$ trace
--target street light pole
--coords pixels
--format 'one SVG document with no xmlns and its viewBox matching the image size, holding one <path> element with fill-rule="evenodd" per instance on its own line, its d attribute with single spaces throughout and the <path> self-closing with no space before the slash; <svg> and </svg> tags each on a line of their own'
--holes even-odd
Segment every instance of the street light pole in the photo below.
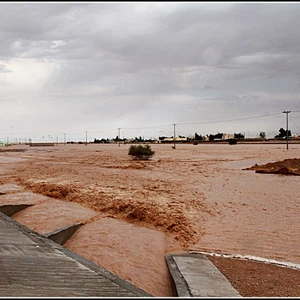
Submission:
<svg viewBox="0 0 300 300">
<path fill-rule="evenodd" d="M 120 129 L 122 128 L 118 128 L 118 147 L 120 147 Z"/>
<path fill-rule="evenodd" d="M 283 113 L 286 113 L 286 128 L 287 126 L 286 133 L 286 138 L 287 142 L 286 145 L 288 151 L 288 134 L 289 136 L 288 131 L 288 114 L 292 111 L 283 111 Z"/>
<path fill-rule="evenodd" d="M 176 149 L 175 138 L 175 128 L 176 124 L 173 124 L 174 128 L 174 136 L 173 141 L 174 139 L 174 144 L 173 148 Z"/>
</svg>

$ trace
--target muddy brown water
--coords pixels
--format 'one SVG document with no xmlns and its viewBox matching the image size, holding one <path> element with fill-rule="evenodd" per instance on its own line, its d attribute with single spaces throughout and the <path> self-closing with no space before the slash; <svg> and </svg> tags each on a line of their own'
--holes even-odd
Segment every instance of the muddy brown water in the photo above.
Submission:
<svg viewBox="0 0 300 300">
<path fill-rule="evenodd" d="M 102 218 L 80 228 L 64 246 L 69 249 L 85 257 L 113 273 L 139 287 L 154 296 L 172 296 L 172 292 L 168 270 L 165 261 L 164 257 L 166 253 L 173 252 L 181 249 L 180 245 L 164 232 L 138 226 L 137 225 L 111 218 Z"/>
<path fill-rule="evenodd" d="M 60 200 L 48 198 L 44 196 L 45 199 L 28 208 L 17 213 L 13 215 L 13 219 L 20 223 L 37 232 L 41 234 L 49 233 L 63 227 L 78 223 L 80 222 L 84 224 L 84 223 L 97 215 L 97 213 L 92 210 L 85 208 L 80 205 L 76 203 L 71 203 Z"/>
<path fill-rule="evenodd" d="M 128 158 L 128 145 L 87 145 L 61 145 L 51 151 L 42 148 L 19 153 L 5 154 L 5 159 L 0 160 L 0 183 L 5 184 L 30 182 L 36 184 L 41 193 L 49 192 L 47 183 L 76 187 L 76 193 L 59 200 L 36 201 L 35 205 L 15 215 L 15 218 L 42 233 L 53 230 L 79 220 L 86 222 L 64 246 L 91 260 L 119 276 L 129 281 L 155 296 L 171 296 L 170 283 L 164 259 L 166 253 L 193 250 L 258 256 L 285 261 L 300 263 L 299 244 L 300 236 L 299 232 L 300 217 L 299 176 L 261 174 L 242 169 L 253 165 L 277 161 L 289 158 L 300 158 L 300 145 L 290 145 L 288 152 L 283 145 L 249 145 L 245 144 L 229 145 L 200 145 L 178 145 L 176 150 L 169 145 L 154 145 L 150 147 L 157 152 L 150 162 L 131 162 Z M 122 211 L 129 208 L 141 208 L 153 215 L 147 216 L 141 221 L 127 218 L 128 214 Z M 18 191 L 14 191 L 13 203 L 22 201 L 22 197 L 16 197 Z M 185 220 L 177 228 L 171 221 Z M 107 204 L 112 202 L 119 210 L 115 210 Z M 62 200 L 77 201 L 76 206 Z M 109 210 L 99 212 L 99 207 Z M 171 232 L 168 226 L 176 230 Z"/>
</svg>

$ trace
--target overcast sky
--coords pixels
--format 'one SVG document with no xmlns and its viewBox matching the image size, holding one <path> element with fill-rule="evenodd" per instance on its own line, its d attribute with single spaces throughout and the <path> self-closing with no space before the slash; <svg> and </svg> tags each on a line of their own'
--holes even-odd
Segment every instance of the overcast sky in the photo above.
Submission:
<svg viewBox="0 0 300 300">
<path fill-rule="evenodd" d="M 289 110 L 289 129 L 294 133 L 300 133 L 300 3 L 222 2 L 72 2 L 8 3 L 0 2 L 0 140 L 45 137 L 64 139 L 64 132 L 69 139 L 85 139 L 87 130 L 88 139 L 116 136 L 120 127 L 121 137 L 143 136 L 147 137 L 172 136 L 175 123 L 176 135 L 213 134 L 220 132 L 229 133 L 244 133 L 248 136 L 254 136 L 264 130 L 269 137 L 277 134 L 280 127 L 286 128 L 286 115 L 283 111 Z"/>
</svg>

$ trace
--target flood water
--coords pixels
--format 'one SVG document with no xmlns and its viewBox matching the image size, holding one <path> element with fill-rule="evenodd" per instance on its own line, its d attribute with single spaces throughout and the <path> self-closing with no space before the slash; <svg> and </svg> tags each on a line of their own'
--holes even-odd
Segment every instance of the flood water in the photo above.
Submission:
<svg viewBox="0 0 300 300">
<path fill-rule="evenodd" d="M 70 250 L 79 254 L 111 272 L 128 281 L 154 296 L 172 296 L 170 280 L 164 256 L 168 253 L 180 250 L 181 248 L 179 244 L 175 242 L 173 238 L 162 232 L 142 227 L 112 218 L 101 218 L 80 228 L 64 246 Z"/>
<path fill-rule="evenodd" d="M 172 296 L 169 276 L 164 257 L 168 253 L 192 250 L 257 256 L 289 262 L 300 263 L 299 245 L 300 235 L 300 207 L 299 196 L 300 176 L 291 176 L 271 174 L 261 174 L 242 169 L 257 164 L 279 161 L 288 158 L 300 158 L 300 145 L 290 145 L 289 151 L 285 150 L 285 145 L 211 145 L 178 145 L 176 151 L 169 145 L 153 145 L 152 149 L 156 151 L 155 156 L 148 162 L 133 162 L 128 159 L 126 144 L 119 147 L 112 145 L 75 145 L 57 148 L 56 151 L 29 151 L 25 153 L 8 154 L 18 159 L 0 159 L 0 183 L 24 185 L 26 192 L 15 189 L 12 194 L 0 195 L 0 204 L 31 202 L 35 205 L 13 216 L 19 222 L 40 233 L 45 233 L 81 221 L 85 223 L 64 246 L 120 277 L 134 284 L 154 296 Z M 29 191 L 34 191 L 35 199 L 30 200 Z M 62 197 L 60 200 L 44 196 Z"/>
</svg>

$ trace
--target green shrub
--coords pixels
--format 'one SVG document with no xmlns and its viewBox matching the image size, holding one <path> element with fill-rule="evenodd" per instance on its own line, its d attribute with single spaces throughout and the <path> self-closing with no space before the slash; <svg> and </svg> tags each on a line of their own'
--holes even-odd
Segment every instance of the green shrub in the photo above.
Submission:
<svg viewBox="0 0 300 300">
<path fill-rule="evenodd" d="M 145 146 L 140 145 L 136 146 L 132 145 L 129 150 L 128 155 L 130 155 L 134 157 L 135 159 L 146 160 L 147 160 L 152 157 L 155 153 L 155 151 L 152 151 L 149 145 L 148 144 Z"/>
<path fill-rule="evenodd" d="M 199 142 L 195 141 L 194 140 L 193 145 L 198 145 L 198 143 Z"/>
</svg>

